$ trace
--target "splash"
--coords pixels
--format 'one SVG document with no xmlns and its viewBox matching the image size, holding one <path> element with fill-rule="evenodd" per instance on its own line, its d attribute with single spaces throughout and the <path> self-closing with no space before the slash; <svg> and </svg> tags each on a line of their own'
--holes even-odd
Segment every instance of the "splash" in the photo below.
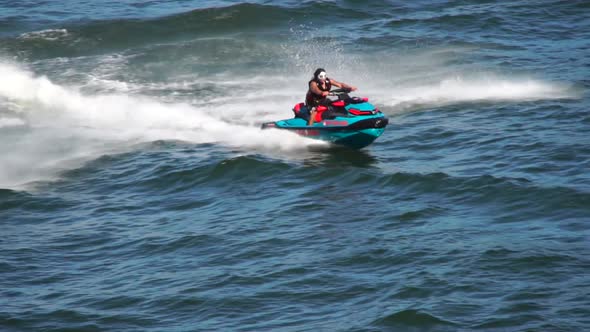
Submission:
<svg viewBox="0 0 590 332">
<path fill-rule="evenodd" d="M 216 113 L 214 108 L 220 106 L 210 105 L 200 108 L 184 103 L 165 103 L 145 97 L 119 94 L 99 95 L 84 95 L 74 88 L 68 88 L 52 83 L 47 77 L 37 77 L 30 73 L 11 65 L 0 64 L 0 99 L 8 100 L 7 104 L 19 105 L 19 109 L 12 110 L 12 114 L 19 114 L 19 118 L 9 117 L 4 125 L 25 124 L 30 129 L 27 133 L 4 139 L 0 146 L 0 153 L 4 154 L 0 162 L 0 188 L 46 178 L 65 168 L 75 167 L 86 161 L 106 153 L 129 151 L 138 143 L 160 140 L 178 140 L 195 143 L 215 143 L 235 148 L 273 151 L 298 150 L 319 143 L 290 133 L 274 130 L 261 131 L 259 127 L 246 123 L 231 123 L 223 120 L 223 113 Z"/>
</svg>

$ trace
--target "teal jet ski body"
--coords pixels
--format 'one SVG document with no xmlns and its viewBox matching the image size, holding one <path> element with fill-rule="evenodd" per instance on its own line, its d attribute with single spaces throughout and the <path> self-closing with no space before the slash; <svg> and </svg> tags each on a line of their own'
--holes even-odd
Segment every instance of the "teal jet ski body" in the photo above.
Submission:
<svg viewBox="0 0 590 332">
<path fill-rule="evenodd" d="M 369 145 L 379 137 L 384 131 L 389 122 L 387 117 L 373 105 L 369 103 L 367 98 L 349 97 L 346 90 L 333 90 L 332 95 L 338 96 L 338 100 L 331 100 L 325 105 L 318 105 L 314 124 L 308 125 L 311 110 L 303 103 L 297 103 L 293 109 L 295 118 L 263 123 L 262 129 L 274 128 L 292 131 L 302 136 L 329 142 L 336 145 L 357 149 L 363 148 Z"/>
</svg>

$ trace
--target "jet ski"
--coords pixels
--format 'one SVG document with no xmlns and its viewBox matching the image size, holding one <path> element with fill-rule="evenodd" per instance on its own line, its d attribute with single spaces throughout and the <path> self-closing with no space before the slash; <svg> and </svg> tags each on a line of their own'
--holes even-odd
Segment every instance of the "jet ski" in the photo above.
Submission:
<svg viewBox="0 0 590 332">
<path fill-rule="evenodd" d="M 329 102 L 324 105 L 317 106 L 315 117 L 315 122 L 309 127 L 310 109 L 303 103 L 298 103 L 293 107 L 294 118 L 263 123 L 261 129 L 267 129 L 271 128 L 288 130 L 303 136 L 329 142 L 336 145 L 357 149 L 361 149 L 369 145 L 383 133 L 388 123 L 388 118 L 365 98 L 351 97 L 347 94 L 351 91 L 344 89 L 331 90 Z"/>
</svg>

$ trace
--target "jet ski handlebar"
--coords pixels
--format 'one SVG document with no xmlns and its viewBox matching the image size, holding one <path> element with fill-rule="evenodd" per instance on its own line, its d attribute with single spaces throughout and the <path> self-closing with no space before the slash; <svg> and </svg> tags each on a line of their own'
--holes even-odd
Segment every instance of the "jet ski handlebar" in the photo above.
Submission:
<svg viewBox="0 0 590 332">
<path fill-rule="evenodd" d="M 347 94 L 351 92 L 353 90 L 346 88 L 338 88 L 340 89 L 335 89 L 330 91 L 330 95 L 336 95 Z"/>
<path fill-rule="evenodd" d="M 341 88 L 337 89 L 335 89 L 330 91 L 329 96 L 333 96 L 338 98 L 338 100 L 342 100 L 350 98 L 348 94 L 350 91 L 351 93 L 351 89 Z"/>
</svg>

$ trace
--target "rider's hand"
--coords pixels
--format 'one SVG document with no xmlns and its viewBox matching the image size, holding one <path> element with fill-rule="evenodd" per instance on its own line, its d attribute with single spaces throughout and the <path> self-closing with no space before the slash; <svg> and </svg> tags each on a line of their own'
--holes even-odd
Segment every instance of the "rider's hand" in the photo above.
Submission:
<svg viewBox="0 0 590 332">
<path fill-rule="evenodd" d="M 358 89 L 356 87 L 352 86 L 350 86 L 350 90 L 352 91 L 356 91 Z"/>
<path fill-rule="evenodd" d="M 322 93 L 322 97 L 323 95 L 324 97 L 329 95 L 330 92 L 328 91 L 323 91 Z"/>
</svg>

